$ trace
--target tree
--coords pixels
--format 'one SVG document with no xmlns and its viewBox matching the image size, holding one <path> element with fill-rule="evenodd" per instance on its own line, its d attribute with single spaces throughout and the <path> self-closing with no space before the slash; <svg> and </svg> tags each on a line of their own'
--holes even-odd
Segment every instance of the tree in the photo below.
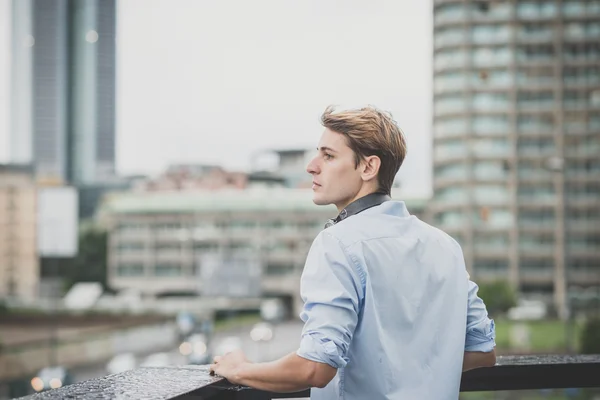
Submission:
<svg viewBox="0 0 600 400">
<path fill-rule="evenodd" d="M 106 231 L 94 225 L 83 225 L 80 227 L 79 240 L 79 247 L 77 256 L 67 262 L 64 276 L 65 282 L 65 290 L 68 291 L 75 283 L 82 282 L 97 282 L 101 283 L 104 289 L 107 290 L 107 246 L 108 236 Z"/>
<path fill-rule="evenodd" d="M 580 336 L 581 348 L 581 354 L 600 354 L 600 317 L 590 317 L 586 322 Z"/>
<path fill-rule="evenodd" d="M 493 282 L 480 284 L 478 294 L 480 298 L 482 298 L 486 305 L 487 309 L 490 314 L 505 313 L 511 308 L 515 306 L 517 297 L 515 291 L 507 281 L 498 280 Z"/>
</svg>

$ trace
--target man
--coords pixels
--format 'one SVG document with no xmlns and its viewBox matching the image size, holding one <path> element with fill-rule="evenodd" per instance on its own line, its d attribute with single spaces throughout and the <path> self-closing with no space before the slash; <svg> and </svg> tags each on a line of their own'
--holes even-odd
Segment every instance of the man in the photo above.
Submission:
<svg viewBox="0 0 600 400">
<path fill-rule="evenodd" d="M 389 115 L 371 107 L 337 113 L 329 107 L 322 116 L 323 133 L 314 159 L 309 163 L 307 170 L 313 177 L 314 202 L 319 205 L 336 204 L 339 214 L 315 239 L 308 255 L 301 282 L 301 291 L 304 307 L 301 317 L 305 323 L 298 351 L 272 362 L 256 364 L 248 362 L 241 351 L 215 357 L 211 370 L 235 383 L 269 391 L 286 392 L 312 388 L 311 399 L 341 399 L 458 399 L 461 371 L 495 364 L 494 322 L 488 318 L 485 306 L 477 296 L 477 286 L 469 280 L 460 246 L 450 236 L 410 215 L 403 202 L 389 199 L 393 180 L 405 157 L 406 146 L 403 134 Z"/>
</svg>

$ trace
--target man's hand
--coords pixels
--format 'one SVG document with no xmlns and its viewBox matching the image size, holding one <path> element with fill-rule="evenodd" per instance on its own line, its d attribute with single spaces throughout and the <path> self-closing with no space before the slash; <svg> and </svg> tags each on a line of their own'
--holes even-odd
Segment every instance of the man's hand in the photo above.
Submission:
<svg viewBox="0 0 600 400">
<path fill-rule="evenodd" d="M 242 384 L 239 375 L 240 369 L 246 365 L 250 364 L 241 350 L 236 350 L 223 356 L 218 356 L 214 357 L 214 364 L 210 364 L 210 372 L 215 373 L 225 378 L 230 382 L 234 384 Z"/>
</svg>

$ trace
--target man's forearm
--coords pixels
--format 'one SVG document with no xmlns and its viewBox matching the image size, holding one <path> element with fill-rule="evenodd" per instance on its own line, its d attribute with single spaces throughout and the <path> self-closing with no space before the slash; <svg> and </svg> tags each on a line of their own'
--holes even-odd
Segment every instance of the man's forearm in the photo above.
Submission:
<svg viewBox="0 0 600 400">
<path fill-rule="evenodd" d="M 486 353 L 482 352 L 464 352 L 463 365 L 462 371 L 464 372 L 473 369 L 483 367 L 491 367 L 495 365 L 496 361 L 495 349 L 490 352 Z"/>
<path fill-rule="evenodd" d="M 273 362 L 261 363 L 251 363 L 245 364 L 238 369 L 235 379 L 243 385 L 266 391 L 279 392 L 291 392 L 303 390 L 312 387 L 320 385 L 316 377 L 317 371 L 313 363 L 301 358 L 295 353 L 291 353 L 282 358 Z"/>
</svg>

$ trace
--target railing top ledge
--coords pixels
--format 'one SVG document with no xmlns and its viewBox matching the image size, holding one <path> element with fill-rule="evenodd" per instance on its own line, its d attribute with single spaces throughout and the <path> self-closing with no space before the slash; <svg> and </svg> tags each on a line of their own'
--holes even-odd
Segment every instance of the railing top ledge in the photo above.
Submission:
<svg viewBox="0 0 600 400">
<path fill-rule="evenodd" d="M 58 389 L 32 395 L 26 398 L 30 400 L 79 399 L 126 399 L 139 398 L 157 400 L 184 398 L 188 394 L 206 399 L 215 398 L 220 393 L 231 390 L 242 391 L 247 388 L 233 386 L 219 377 L 211 376 L 207 366 L 190 366 L 154 367 L 144 367 L 122 373 L 82 382 Z M 497 367 L 476 369 L 463 374 L 460 391 L 518 390 L 523 389 L 583 387 L 600 387 L 600 354 L 598 355 L 576 355 L 510 356 L 498 357 Z M 304 391 L 299 395 L 304 396 L 308 393 Z"/>
<path fill-rule="evenodd" d="M 162 399 L 173 399 L 202 388 L 208 387 L 217 382 L 223 381 L 222 377 L 210 376 L 208 366 L 185 365 L 187 366 L 143 367 L 121 373 L 81 382 L 57 389 L 35 394 L 24 398 L 33 400 L 52 399 L 144 399 L 155 400 Z"/>
</svg>

